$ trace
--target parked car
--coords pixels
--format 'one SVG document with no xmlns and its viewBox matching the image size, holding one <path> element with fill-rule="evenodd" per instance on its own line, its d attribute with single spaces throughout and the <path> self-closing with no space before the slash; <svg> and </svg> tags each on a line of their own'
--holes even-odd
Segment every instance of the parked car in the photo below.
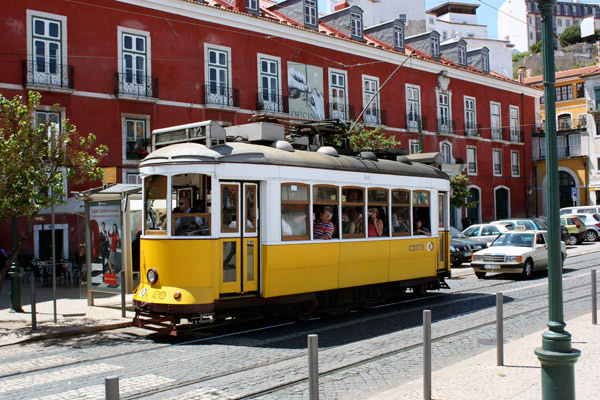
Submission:
<svg viewBox="0 0 600 400">
<path fill-rule="evenodd" d="M 574 245 L 579 244 L 584 241 L 587 237 L 587 231 L 584 223 L 580 218 L 575 215 L 561 215 L 560 218 L 560 223 L 567 228 L 568 233 L 569 237 L 566 243 L 570 245 Z"/>
<path fill-rule="evenodd" d="M 547 230 L 546 224 L 542 220 L 536 219 L 523 218 L 519 219 L 505 219 L 491 222 L 497 224 L 501 224 L 505 226 L 510 225 L 514 228 L 517 226 L 523 226 L 527 230 Z"/>
<path fill-rule="evenodd" d="M 492 242 L 497 238 L 500 233 L 507 231 L 513 227 L 509 228 L 507 226 L 500 224 L 493 224 L 490 223 L 486 224 L 478 224 L 472 225 L 465 229 L 462 233 L 469 238 L 472 238 L 484 241 L 488 243 Z"/>
<path fill-rule="evenodd" d="M 462 263 L 471 261 L 472 256 L 472 252 L 487 248 L 488 244 L 487 242 L 480 240 L 471 238 L 467 238 L 464 234 L 454 227 L 450 227 L 450 241 L 451 263 L 453 268 L 459 267 Z"/>
<path fill-rule="evenodd" d="M 592 242 L 597 240 L 600 236 L 600 214 L 575 214 L 585 223 L 585 228 L 587 232 L 586 241 Z"/>
<path fill-rule="evenodd" d="M 561 208 L 560 211 L 560 215 L 586 214 L 600 214 L 600 206 L 596 205 L 597 206 L 587 206 L 569 207 Z"/>
<path fill-rule="evenodd" d="M 471 265 L 478 279 L 483 279 L 488 272 L 503 273 L 516 273 L 520 274 L 525 278 L 530 278 L 536 269 L 547 268 L 548 262 L 547 231 L 531 230 L 514 230 L 512 231 L 502 232 L 489 248 L 474 253 Z M 566 245 L 561 242 L 561 254 L 563 262 L 566 257 Z"/>
</svg>

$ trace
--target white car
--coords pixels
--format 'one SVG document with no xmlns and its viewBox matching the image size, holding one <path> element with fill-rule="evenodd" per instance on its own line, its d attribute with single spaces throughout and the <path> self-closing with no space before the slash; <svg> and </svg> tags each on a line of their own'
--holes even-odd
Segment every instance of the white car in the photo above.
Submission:
<svg viewBox="0 0 600 400">
<path fill-rule="evenodd" d="M 542 269 L 548 267 L 547 231 L 519 230 L 502 232 L 495 241 L 488 248 L 475 252 L 471 264 L 477 278 L 483 279 L 488 272 L 501 273 L 516 273 L 520 274 L 525 278 L 530 278 L 536 269 Z M 561 241 L 561 250 L 562 262 L 566 257 L 566 245 Z"/>
</svg>

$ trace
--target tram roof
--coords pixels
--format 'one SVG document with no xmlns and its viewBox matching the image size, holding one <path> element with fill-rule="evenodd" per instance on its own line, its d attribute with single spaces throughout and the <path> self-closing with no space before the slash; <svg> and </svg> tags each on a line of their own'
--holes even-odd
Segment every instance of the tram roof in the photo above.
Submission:
<svg viewBox="0 0 600 400">
<path fill-rule="evenodd" d="M 372 160 L 358 156 L 332 155 L 316 152 L 298 150 L 288 151 L 269 146 L 237 142 L 228 142 L 228 143 L 210 148 L 202 144 L 194 143 L 186 143 L 176 144 L 157 149 L 151 153 L 140 163 L 140 167 L 159 164 L 186 163 L 242 163 L 311 168 L 373 173 L 449 179 L 448 175 L 435 167 L 418 163 L 407 163 L 382 159 Z"/>
</svg>

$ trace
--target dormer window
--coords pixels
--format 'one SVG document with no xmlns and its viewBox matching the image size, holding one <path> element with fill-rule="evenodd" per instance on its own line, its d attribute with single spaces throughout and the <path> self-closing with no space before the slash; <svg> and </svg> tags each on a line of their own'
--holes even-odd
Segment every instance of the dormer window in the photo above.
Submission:
<svg viewBox="0 0 600 400">
<path fill-rule="evenodd" d="M 360 14 L 356 13 L 351 13 L 351 32 L 352 36 L 362 38 L 363 34 L 362 33 L 362 18 Z"/>
<path fill-rule="evenodd" d="M 316 26 L 317 24 L 317 4 L 315 0 L 304 0 L 304 8 L 305 24 L 307 25 Z"/>
<path fill-rule="evenodd" d="M 246 6 L 247 10 L 256 11 L 258 11 L 258 0 L 246 0 Z"/>
<path fill-rule="evenodd" d="M 398 18 L 400 21 L 406 25 L 407 23 L 407 14 L 405 13 L 401 13 Z"/>
<path fill-rule="evenodd" d="M 404 32 L 403 27 L 397 26 L 395 26 L 393 36 L 394 34 L 394 44 L 395 48 L 402 49 L 404 48 Z"/>
<path fill-rule="evenodd" d="M 467 59 L 466 46 L 462 45 L 459 45 L 458 48 L 459 64 L 462 65 L 466 65 L 467 63 Z"/>
<path fill-rule="evenodd" d="M 435 58 L 439 57 L 439 38 L 431 36 L 431 56 Z"/>
<path fill-rule="evenodd" d="M 488 72 L 489 72 L 489 57 L 487 53 L 482 53 L 482 70 L 487 73 Z"/>
</svg>

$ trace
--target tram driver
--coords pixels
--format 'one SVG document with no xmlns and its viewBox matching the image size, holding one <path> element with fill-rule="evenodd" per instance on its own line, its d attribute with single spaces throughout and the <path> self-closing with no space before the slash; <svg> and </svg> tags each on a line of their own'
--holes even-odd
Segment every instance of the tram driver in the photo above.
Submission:
<svg viewBox="0 0 600 400">
<path fill-rule="evenodd" d="M 182 235 L 199 234 L 197 231 L 204 228 L 204 221 L 202 217 L 198 216 L 183 216 L 175 218 L 175 235 Z M 198 211 L 191 206 L 190 198 L 187 196 L 181 196 L 178 203 L 178 207 L 173 210 L 173 214 L 189 214 L 198 213 Z"/>
</svg>

